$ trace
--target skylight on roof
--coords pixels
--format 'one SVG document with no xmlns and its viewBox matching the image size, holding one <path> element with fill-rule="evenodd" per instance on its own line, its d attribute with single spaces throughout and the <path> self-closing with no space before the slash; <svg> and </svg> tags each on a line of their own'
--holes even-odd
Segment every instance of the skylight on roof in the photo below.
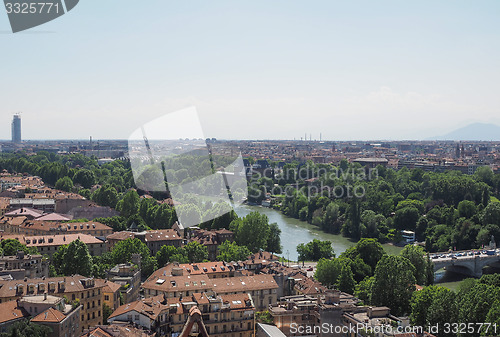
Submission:
<svg viewBox="0 0 500 337">
<path fill-rule="evenodd" d="M 156 282 L 156 284 L 162 284 L 166 281 L 163 279 L 159 278 Z"/>
</svg>

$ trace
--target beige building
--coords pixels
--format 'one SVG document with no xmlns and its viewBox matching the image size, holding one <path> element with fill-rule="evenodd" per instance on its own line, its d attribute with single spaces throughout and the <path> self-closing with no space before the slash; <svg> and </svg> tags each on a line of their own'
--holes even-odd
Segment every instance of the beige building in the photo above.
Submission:
<svg viewBox="0 0 500 337">
<path fill-rule="evenodd" d="M 100 286 L 102 285 L 102 290 L 104 298 L 103 303 L 107 304 L 112 310 L 116 310 L 120 305 L 120 291 L 121 285 L 107 280 L 96 279 L 96 283 Z"/>
<path fill-rule="evenodd" d="M 26 235 L 42 235 L 73 234 L 85 234 L 97 237 L 105 237 L 113 233 L 112 228 L 102 223 L 90 221 L 91 222 L 65 223 L 50 221 L 32 220 L 23 222 L 19 227 L 19 232 Z"/>
<path fill-rule="evenodd" d="M 41 279 L 28 279 L 22 280 L 0 281 L 0 303 L 20 299 L 24 296 L 42 295 L 46 294 L 58 297 L 66 297 L 71 304 L 82 304 L 80 316 L 80 332 L 91 326 L 102 324 L 102 307 L 104 296 L 102 291 L 103 283 L 96 283 L 95 279 L 86 277 L 79 275 L 74 276 L 49 278 Z"/>
<path fill-rule="evenodd" d="M 107 275 L 107 279 L 121 285 L 120 292 L 123 296 L 124 304 L 132 302 L 137 300 L 139 295 L 140 286 L 141 280 L 141 271 L 139 265 L 131 263 L 121 264 L 115 266 L 108 271 Z"/>
<path fill-rule="evenodd" d="M 79 327 L 80 321 L 81 305 L 77 304 L 72 305 L 65 303 L 65 299 L 60 297 L 49 295 L 46 293 L 43 295 L 34 295 L 22 297 L 19 301 L 19 305 L 23 307 L 32 317 L 31 322 L 49 327 L 53 330 L 47 337 L 75 337 L 80 335 L 81 331 Z"/>
<path fill-rule="evenodd" d="M 203 322 L 208 334 L 216 336 L 231 337 L 252 337 L 254 330 L 254 317 L 255 309 L 250 294 L 219 295 L 213 292 L 195 293 L 186 297 L 167 298 L 162 295 L 149 298 L 122 306 L 109 317 L 108 322 L 125 322 L 132 323 L 157 332 L 161 336 L 174 337 L 181 333 L 193 308 L 197 307 L 201 313 Z M 199 332 L 195 324 L 191 333 Z"/>
<path fill-rule="evenodd" d="M 13 279 L 35 278 L 48 277 L 48 260 L 40 255 L 32 255 L 26 254 L 22 251 L 19 251 L 16 256 L 4 256 L 0 257 L 0 275 L 11 275 Z"/>
<path fill-rule="evenodd" d="M 69 244 L 78 239 L 87 245 L 89 251 L 92 256 L 102 255 L 106 250 L 106 246 L 104 242 L 91 235 L 85 234 L 65 234 L 61 235 L 39 235 L 35 236 L 13 235 L 4 235 L 0 237 L 0 241 L 6 239 L 17 239 L 20 243 L 25 245 L 28 247 L 36 247 L 41 255 L 49 255 L 50 258 L 57 251 L 60 246 Z"/>
<path fill-rule="evenodd" d="M 168 266 L 155 271 L 142 285 L 145 297 L 151 297 L 163 294 L 168 298 L 187 297 L 195 293 L 208 292 L 213 291 L 220 295 L 243 294 L 251 294 L 255 306 L 258 311 L 266 310 L 270 304 L 277 303 L 277 294 L 278 286 L 272 275 L 267 275 L 239 276 L 220 278 L 210 278 L 205 274 L 191 275 L 182 268 L 177 267 L 171 268 Z"/>
</svg>

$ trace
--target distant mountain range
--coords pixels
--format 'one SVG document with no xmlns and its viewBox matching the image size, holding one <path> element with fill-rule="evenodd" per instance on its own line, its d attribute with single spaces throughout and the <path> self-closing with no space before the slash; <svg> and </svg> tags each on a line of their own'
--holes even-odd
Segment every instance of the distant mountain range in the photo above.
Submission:
<svg viewBox="0 0 500 337">
<path fill-rule="evenodd" d="M 474 141 L 500 141 L 500 126 L 494 124 L 482 123 L 474 123 L 466 126 L 453 131 L 442 136 L 434 137 L 430 138 L 430 140 L 448 140 L 465 141 L 469 140 Z"/>
</svg>

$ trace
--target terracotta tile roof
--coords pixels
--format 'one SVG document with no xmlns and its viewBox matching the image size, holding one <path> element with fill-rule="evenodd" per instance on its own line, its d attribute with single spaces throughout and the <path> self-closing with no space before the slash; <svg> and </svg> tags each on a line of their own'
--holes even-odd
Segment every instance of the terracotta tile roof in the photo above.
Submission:
<svg viewBox="0 0 500 337">
<path fill-rule="evenodd" d="M 212 287 L 210 280 L 207 275 L 191 275 L 177 276 L 163 275 L 162 269 L 154 273 L 144 282 L 143 287 L 151 289 L 155 289 L 159 291 L 171 292 L 178 291 L 194 291 L 199 292 L 203 291 Z"/>
<path fill-rule="evenodd" d="M 23 308 L 18 306 L 18 305 L 17 301 L 7 301 L 9 302 L 0 303 L 0 323 L 5 323 L 10 321 L 19 319 L 24 317 L 25 318 L 30 316 L 28 312 Z"/>
<path fill-rule="evenodd" d="M 83 243 L 87 244 L 99 244 L 104 242 L 100 240 L 91 235 L 85 234 L 71 234 L 49 235 L 41 235 L 27 236 L 21 235 L 12 234 L 8 235 L 0 235 L 0 241 L 6 239 L 17 239 L 21 243 L 29 247 L 41 247 L 58 246 L 68 244 L 78 239 L 80 239 Z"/>
<path fill-rule="evenodd" d="M 57 213 L 50 213 L 37 218 L 37 221 L 66 221 L 71 220 L 71 218 L 65 215 Z"/>
<path fill-rule="evenodd" d="M 165 310 L 169 310 L 169 306 L 164 302 L 164 295 L 159 295 L 161 296 L 157 296 L 129 303 L 121 306 L 116 309 L 109 317 L 109 319 L 116 317 L 129 312 L 136 312 L 142 314 L 146 316 L 152 320 L 156 320 L 161 313 Z"/>
<path fill-rule="evenodd" d="M 114 335 L 110 334 L 102 329 L 101 327 L 98 327 L 93 330 L 88 332 L 88 333 L 82 335 L 81 337 L 114 337 Z"/>
<path fill-rule="evenodd" d="M 3 216 L 0 220 L 1 223 L 8 223 L 12 226 L 20 226 L 23 222 L 27 220 L 27 217 L 23 216 L 14 216 L 16 217 Z"/>
<path fill-rule="evenodd" d="M 87 331 L 80 337 L 145 337 L 156 336 L 156 334 L 152 332 L 148 332 L 142 329 L 139 329 L 129 324 L 125 325 L 109 324 L 111 325 L 92 327 L 87 333 Z"/>
<path fill-rule="evenodd" d="M 252 308 L 253 307 L 252 302 L 248 294 L 231 294 L 229 295 L 221 295 L 222 300 L 225 304 L 229 304 L 231 309 L 235 310 Z"/>
<path fill-rule="evenodd" d="M 0 197 L 0 209 L 7 209 L 10 205 L 10 198 L 6 197 Z"/>
<path fill-rule="evenodd" d="M 178 266 L 184 270 L 184 275 L 192 275 L 207 274 L 222 273 L 226 273 L 232 271 L 234 271 L 234 267 L 230 265 L 223 262 L 201 262 L 203 263 L 181 264 Z"/>
<path fill-rule="evenodd" d="M 21 208 L 19 209 L 18 209 L 5 213 L 5 216 L 19 216 L 26 215 L 35 218 L 37 218 L 43 215 L 43 211 L 30 208 Z"/>
<path fill-rule="evenodd" d="M 123 231 L 119 231 L 121 232 L 116 232 L 107 236 L 107 239 L 110 240 L 125 240 L 129 238 L 134 238 L 135 236 L 133 232 Z"/>
<path fill-rule="evenodd" d="M 178 235 L 176 231 L 172 229 L 167 229 L 165 230 L 159 230 L 147 231 L 145 235 L 145 241 L 148 242 L 162 241 L 177 240 L 182 240 L 182 238 Z"/>
<path fill-rule="evenodd" d="M 212 286 L 212 290 L 220 293 L 229 292 L 244 292 L 265 289 L 277 289 L 278 286 L 272 275 L 259 274 L 259 275 L 250 276 L 232 277 L 227 278 L 211 279 Z"/>
<path fill-rule="evenodd" d="M 21 297 L 28 294 L 28 285 L 34 285 L 34 292 L 30 295 L 39 295 L 44 293 L 53 294 L 69 293 L 85 291 L 84 290 L 102 288 L 102 285 L 97 283 L 92 287 L 85 287 L 84 284 L 87 280 L 92 280 L 92 279 L 79 275 L 73 275 L 75 276 L 57 277 L 41 279 L 41 278 L 36 279 L 16 280 L 0 281 L 0 298 L 8 298 Z M 55 289 L 53 291 L 49 291 L 49 285 Z M 64 289 L 58 287 L 64 283 Z M 38 286 L 43 283 L 43 290 Z M 20 286 L 22 286 L 22 291 L 20 291 Z"/>
<path fill-rule="evenodd" d="M 106 293 L 114 293 L 120 289 L 121 285 L 117 283 L 107 280 L 99 279 L 95 279 L 96 285 L 103 286 L 102 291 Z"/>
<path fill-rule="evenodd" d="M 32 322 L 45 323 L 43 322 L 50 323 L 58 323 L 63 321 L 66 317 L 63 313 L 53 308 L 50 308 L 36 316 L 32 319 L 31 320 Z"/>
<path fill-rule="evenodd" d="M 40 217 L 35 220 L 29 221 L 24 222 L 19 228 L 29 230 L 48 231 L 62 231 L 70 233 L 72 232 L 93 231 L 112 231 L 112 228 L 104 224 L 97 222 L 89 221 L 91 222 L 65 223 L 61 223 L 49 220 L 45 221 L 41 221 L 41 218 L 46 217 L 44 216 Z M 55 214 L 53 213 L 48 215 Z"/>
</svg>

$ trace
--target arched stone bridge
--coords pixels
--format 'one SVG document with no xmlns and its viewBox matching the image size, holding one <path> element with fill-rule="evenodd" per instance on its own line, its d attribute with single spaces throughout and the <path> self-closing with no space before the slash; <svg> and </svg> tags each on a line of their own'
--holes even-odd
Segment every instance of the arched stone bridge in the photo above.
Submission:
<svg viewBox="0 0 500 337">
<path fill-rule="evenodd" d="M 447 270 L 459 273 L 465 274 L 476 277 L 480 277 L 482 274 L 482 269 L 486 266 L 493 265 L 500 266 L 500 256 L 498 252 L 495 252 L 495 255 L 489 255 L 483 254 L 470 256 L 470 255 L 461 256 L 453 257 L 447 257 L 451 254 L 445 254 L 446 256 L 442 258 L 441 257 L 430 260 L 434 263 L 434 271 L 444 268 Z M 452 255 L 456 254 L 456 251 Z"/>
</svg>

